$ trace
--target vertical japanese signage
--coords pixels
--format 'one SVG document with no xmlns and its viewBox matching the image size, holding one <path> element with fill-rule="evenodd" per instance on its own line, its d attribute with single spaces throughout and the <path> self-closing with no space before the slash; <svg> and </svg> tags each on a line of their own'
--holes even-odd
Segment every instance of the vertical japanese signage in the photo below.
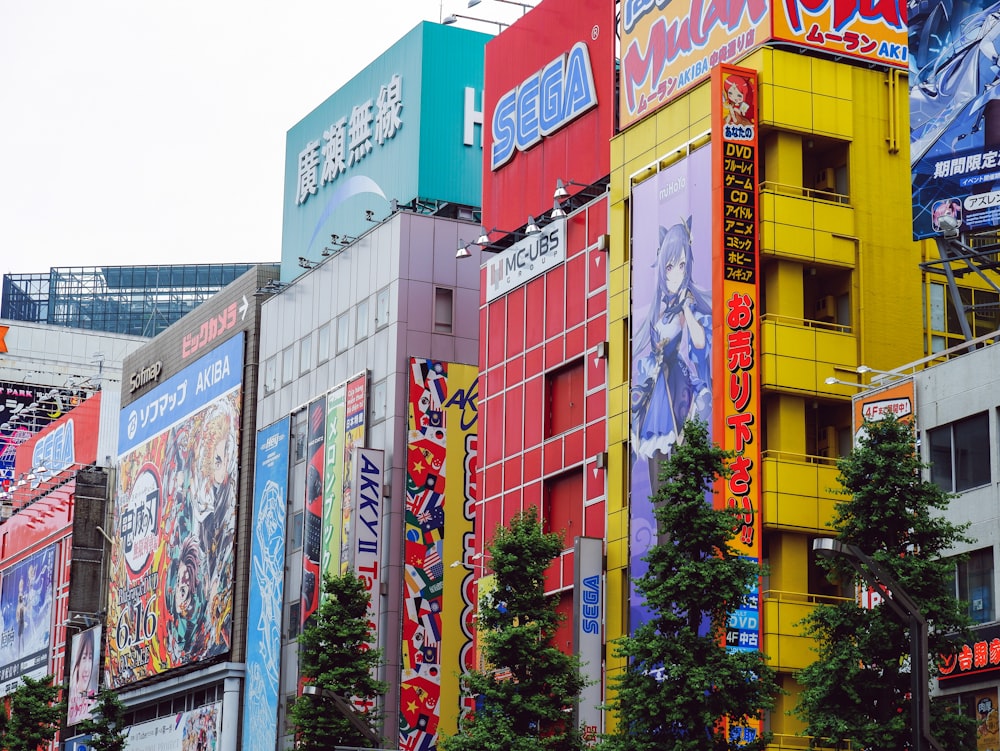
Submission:
<svg viewBox="0 0 1000 751">
<path fill-rule="evenodd" d="M 290 417 L 285 418 L 257 432 L 254 484 L 254 505 L 247 621 L 248 630 L 244 700 L 243 747 L 246 751 L 273 751 L 278 737 L 277 721 L 279 690 L 287 492 L 289 465 L 289 441 Z"/>
<path fill-rule="evenodd" d="M 367 374 L 362 374 L 349 381 L 346 385 L 346 391 L 343 466 L 342 474 L 343 486 L 341 497 L 342 509 L 341 538 L 341 572 L 346 573 L 354 562 L 350 545 L 352 532 L 352 525 L 356 523 L 355 515 L 355 498 L 352 486 L 354 456 L 356 447 L 364 446 L 366 429 L 367 385 Z"/>
<path fill-rule="evenodd" d="M 461 699 L 458 675 L 474 666 L 472 631 L 474 563 L 465 553 L 472 550 L 473 518 L 478 448 L 478 373 L 474 366 L 411 358 L 409 380 L 406 503 L 405 511 L 402 676 L 400 699 L 399 748 L 434 749 L 441 725 L 447 734 L 456 732 Z"/>
<path fill-rule="evenodd" d="M 343 470 L 345 464 L 344 451 L 345 421 L 345 388 L 343 385 L 328 393 L 326 399 L 327 408 L 325 450 L 326 456 L 323 478 L 323 522 L 322 531 L 321 570 L 324 574 L 337 575 L 341 574 L 341 532 L 343 524 L 343 508 L 342 503 L 345 484 Z"/>
<path fill-rule="evenodd" d="M 244 334 L 240 332 L 120 411 L 119 467 L 113 528 L 118 544 L 111 548 L 107 670 L 113 689 L 230 651 L 232 626 L 234 538 L 236 519 L 241 416 Z"/>
<path fill-rule="evenodd" d="M 377 633 L 380 627 L 382 574 L 381 570 L 384 454 L 383 450 L 357 447 L 353 460 L 353 486 L 357 503 L 356 522 L 354 526 L 352 545 L 352 557 L 355 574 L 364 582 L 369 598 L 367 613 L 368 625 L 375 638 L 367 647 L 371 649 L 378 648 Z M 353 700 L 354 707 L 360 712 L 368 712 L 375 708 L 374 701 L 355 696 Z"/>
<path fill-rule="evenodd" d="M 996 66 L 997 3 L 975 2 L 950 5 L 935 3 L 911 3 L 908 29 L 910 64 L 909 89 L 914 238 L 932 237 L 948 227 L 984 231 L 1000 226 L 1000 92 L 1000 69 Z"/>
<path fill-rule="evenodd" d="M 752 70 L 722 65 L 712 76 L 713 132 L 722 136 L 713 140 L 713 178 L 715 239 L 714 264 L 720 295 L 716 298 L 715 319 L 719 347 L 715 355 L 721 378 L 718 387 L 720 406 L 716 413 L 715 436 L 722 448 L 733 452 L 730 476 L 723 480 L 715 501 L 737 511 L 733 547 L 755 562 L 759 562 L 761 553 L 760 484 L 759 360 L 760 356 L 757 226 L 758 141 L 757 74 Z M 724 639 L 729 650 L 758 650 L 760 646 L 759 586 L 755 586 L 731 613 Z M 755 739 L 760 727 L 733 727 L 734 740 L 745 743 Z"/>
<path fill-rule="evenodd" d="M 632 188 L 632 319 L 631 428 L 630 574 L 633 581 L 644 576 L 649 566 L 643 559 L 651 546 L 657 543 L 657 527 L 650 498 L 657 488 L 659 467 L 682 439 L 684 422 L 697 418 L 711 426 L 713 410 L 713 377 L 712 370 L 713 332 L 712 227 L 711 150 L 704 146 Z M 649 618 L 641 595 L 633 588 L 630 599 L 629 629 L 631 633 Z"/>
<path fill-rule="evenodd" d="M 323 511 L 323 475 L 326 457 L 324 448 L 326 432 L 326 401 L 324 396 L 308 405 L 307 424 L 305 503 L 303 535 L 301 598 L 301 623 L 304 629 L 318 608 L 322 586 L 322 575 L 320 570 Z"/>
<path fill-rule="evenodd" d="M 3 570 L 0 576 L 0 613 L 2 617 L 2 630 L 0 634 L 0 696 L 9 694 L 19 686 L 24 675 L 38 680 L 47 673 L 51 648 L 50 637 L 53 630 L 53 583 L 55 571 L 55 546 L 50 546 Z"/>
</svg>

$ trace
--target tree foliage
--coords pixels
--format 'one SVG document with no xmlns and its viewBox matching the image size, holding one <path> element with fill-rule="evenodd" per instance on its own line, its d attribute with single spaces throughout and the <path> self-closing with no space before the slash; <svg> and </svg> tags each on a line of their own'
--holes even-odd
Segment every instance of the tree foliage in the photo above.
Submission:
<svg viewBox="0 0 1000 751">
<path fill-rule="evenodd" d="M 373 731 L 380 734 L 381 716 L 376 707 L 378 697 L 386 693 L 387 685 L 373 677 L 381 661 L 381 650 L 367 648 L 374 638 L 367 616 L 369 596 L 363 581 L 353 573 L 324 577 L 324 598 L 313 621 L 299 636 L 301 674 L 305 682 L 338 695 L 350 703 L 352 696 L 368 700 L 372 709 L 361 716 Z M 320 696 L 300 695 L 291 707 L 290 716 L 297 738 L 296 748 L 305 751 L 323 751 L 336 745 L 370 747 L 370 743 L 329 700 Z"/>
<path fill-rule="evenodd" d="M 440 740 L 444 751 L 577 751 L 583 747 L 582 733 L 573 720 L 584 683 L 577 657 L 563 652 L 552 642 L 562 617 L 556 611 L 556 599 L 545 596 L 545 571 L 564 546 L 560 535 L 542 531 L 535 507 L 514 517 L 507 528 L 500 526 L 488 548 L 490 566 L 494 573 L 495 587 L 489 600 L 480 607 L 478 618 L 481 649 L 490 671 L 472 671 L 464 676 L 464 691 L 477 699 L 475 713 L 462 719 L 458 734 Z"/>
<path fill-rule="evenodd" d="M 716 480 L 727 475 L 726 460 L 732 455 L 711 444 L 705 423 L 692 421 L 684 427 L 684 440 L 661 465 L 659 488 L 652 497 L 661 542 L 652 546 L 645 558 L 649 565 L 647 573 L 635 582 L 651 614 L 648 621 L 616 642 L 616 656 L 629 660 L 623 672 L 611 679 L 614 687 L 609 707 L 617 717 L 617 731 L 606 739 L 605 747 L 612 751 L 714 751 L 739 748 L 753 751 L 766 747 L 768 735 L 757 733 L 749 743 L 744 729 L 736 742 L 726 727 L 754 728 L 763 711 L 772 707 L 778 691 L 773 671 L 760 651 L 736 651 L 725 648 L 724 636 L 729 614 L 757 587 L 761 571 L 758 563 L 739 554 L 730 545 L 736 524 L 732 511 L 716 509 L 706 497 Z"/>
<path fill-rule="evenodd" d="M 96 695 L 91 718 L 82 721 L 75 726 L 78 733 L 92 736 L 87 744 L 95 751 L 124 751 L 127 745 L 128 731 L 125 722 L 126 708 L 115 690 L 106 688 L 99 691 Z"/>
<path fill-rule="evenodd" d="M 26 676 L 22 677 L 22 685 L 8 696 L 6 710 L 0 723 L 0 746 L 6 751 L 36 751 L 40 745 L 46 745 L 54 738 L 67 711 L 66 703 L 59 698 L 62 687 L 53 683 L 53 676 L 49 675 L 37 680 Z"/>
<path fill-rule="evenodd" d="M 837 504 L 833 524 L 839 541 L 856 546 L 887 570 L 918 606 L 929 624 L 929 662 L 933 676 L 938 655 L 949 652 L 970 623 L 954 594 L 951 576 L 954 563 L 941 557 L 951 548 L 967 540 L 964 533 L 967 525 L 954 525 L 943 514 L 952 496 L 923 477 L 912 427 L 890 416 L 877 422 L 867 422 L 852 453 L 838 461 L 839 478 L 846 501 Z M 821 604 L 804 621 L 805 632 L 815 640 L 816 661 L 797 676 L 804 687 L 796 712 L 804 720 L 816 746 L 849 741 L 857 748 L 906 748 L 910 746 L 911 726 L 909 655 L 911 641 L 908 627 L 886 605 L 865 610 L 852 596 L 837 604 Z M 931 731 L 939 739 L 947 739 L 949 749 L 974 749 L 974 719 L 954 713 L 948 699 L 932 701 Z M 823 561 L 833 579 L 860 584 L 861 580 L 845 559 Z"/>
</svg>

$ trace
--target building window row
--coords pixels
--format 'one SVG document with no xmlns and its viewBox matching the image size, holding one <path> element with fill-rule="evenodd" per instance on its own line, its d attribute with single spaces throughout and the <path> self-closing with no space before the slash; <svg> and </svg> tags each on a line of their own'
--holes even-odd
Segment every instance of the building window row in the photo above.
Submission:
<svg viewBox="0 0 1000 751">
<path fill-rule="evenodd" d="M 929 447 L 930 471 L 931 480 L 948 492 L 960 492 L 988 484 L 991 478 L 991 458 L 988 413 L 984 412 L 929 430 L 926 434 Z"/>
</svg>

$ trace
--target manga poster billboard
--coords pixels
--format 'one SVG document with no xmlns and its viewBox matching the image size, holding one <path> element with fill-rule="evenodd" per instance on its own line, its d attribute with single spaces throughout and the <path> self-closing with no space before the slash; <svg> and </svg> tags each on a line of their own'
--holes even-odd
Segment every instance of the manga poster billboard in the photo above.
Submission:
<svg viewBox="0 0 1000 751">
<path fill-rule="evenodd" d="M 119 463 L 113 531 L 118 541 L 111 552 L 107 669 L 111 686 L 115 688 L 229 651 L 232 624 L 233 554 L 237 499 L 244 337 L 240 332 L 122 410 L 120 418 Z"/>
<path fill-rule="evenodd" d="M 245 689 L 244 693 L 243 748 L 247 751 L 273 751 L 278 737 L 277 717 L 278 713 L 286 522 L 286 504 L 289 468 L 290 417 L 286 417 L 272 425 L 257 432 L 254 484 L 254 503 L 247 622 L 248 628 Z"/>
<path fill-rule="evenodd" d="M 92 718 L 98 690 L 99 674 L 102 639 L 102 626 L 97 626 L 73 635 L 71 643 L 71 665 L 67 701 L 67 725 L 74 725 L 84 720 Z"/>
<path fill-rule="evenodd" d="M 0 634 L 0 695 L 7 695 L 18 687 L 24 675 L 37 680 L 47 673 L 51 648 L 50 639 L 53 615 L 53 594 L 55 559 L 55 546 L 52 545 L 22 560 L 0 572 L 0 613 L 3 625 Z"/>
<path fill-rule="evenodd" d="M 657 490 L 659 464 L 671 455 L 673 447 L 683 440 L 683 425 L 693 417 L 712 425 L 713 401 L 712 355 L 713 347 L 713 311 L 711 149 L 703 146 L 632 188 L 632 311 L 630 437 L 631 448 L 630 575 L 633 582 L 649 570 L 643 558 L 658 537 L 650 496 Z M 633 588 L 630 597 L 629 627 L 632 632 L 649 618 L 641 595 Z"/>
<path fill-rule="evenodd" d="M 326 453 L 324 448 L 326 432 L 326 397 L 321 397 L 308 405 L 307 424 L 305 502 L 302 557 L 303 569 L 301 587 L 301 624 L 304 629 L 318 608 L 322 586 L 322 576 L 320 568 L 321 546 L 323 531 L 323 476 L 326 460 Z"/>
<path fill-rule="evenodd" d="M 996 64 L 996 47 L 1000 32 L 1000 3 L 977 1 L 965 3 L 948 2 L 911 4 L 909 22 L 909 85 L 914 239 L 931 237 L 946 229 L 988 230 L 1000 226 L 1000 106 L 996 103 L 1000 96 L 1000 69 Z"/>
<path fill-rule="evenodd" d="M 221 702 L 216 702 L 195 709 L 128 727 L 128 751 L 164 751 L 168 749 L 180 751 L 204 751 L 218 748 L 222 730 L 223 707 Z"/>
<path fill-rule="evenodd" d="M 333 575 L 341 574 L 341 538 L 343 522 L 344 467 L 345 433 L 346 427 L 345 400 L 346 388 L 342 385 L 328 393 L 326 398 L 327 408 L 325 448 L 326 458 L 324 471 L 322 545 L 321 552 L 321 571 Z"/>
<path fill-rule="evenodd" d="M 411 357 L 409 371 L 406 482 L 402 656 L 399 748 L 435 749 L 440 727 L 448 734 L 456 732 L 459 713 L 475 708 L 463 703 L 458 680 L 461 673 L 475 668 L 474 636 L 474 563 L 471 558 L 478 450 L 478 372 L 476 367 Z"/>
</svg>

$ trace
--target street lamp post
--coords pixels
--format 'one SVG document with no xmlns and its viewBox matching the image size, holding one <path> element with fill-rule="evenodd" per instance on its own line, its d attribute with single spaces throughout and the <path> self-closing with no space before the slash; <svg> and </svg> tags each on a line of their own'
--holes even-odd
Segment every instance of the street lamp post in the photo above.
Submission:
<svg viewBox="0 0 1000 751">
<path fill-rule="evenodd" d="M 375 744 L 375 749 L 382 748 L 382 738 L 378 736 L 346 700 L 334 692 L 326 688 L 310 684 L 303 687 L 302 691 L 303 695 L 309 695 L 332 701 L 337 710 L 347 719 L 352 726 L 368 740 Z"/>
<path fill-rule="evenodd" d="M 883 600 L 910 628 L 911 719 L 914 751 L 943 751 L 930 732 L 930 719 L 928 659 L 928 629 L 926 621 L 916 604 L 888 571 L 856 546 L 828 538 L 820 538 L 813 541 L 813 549 L 817 555 L 827 558 L 843 557 L 871 588 L 885 593 Z"/>
</svg>

